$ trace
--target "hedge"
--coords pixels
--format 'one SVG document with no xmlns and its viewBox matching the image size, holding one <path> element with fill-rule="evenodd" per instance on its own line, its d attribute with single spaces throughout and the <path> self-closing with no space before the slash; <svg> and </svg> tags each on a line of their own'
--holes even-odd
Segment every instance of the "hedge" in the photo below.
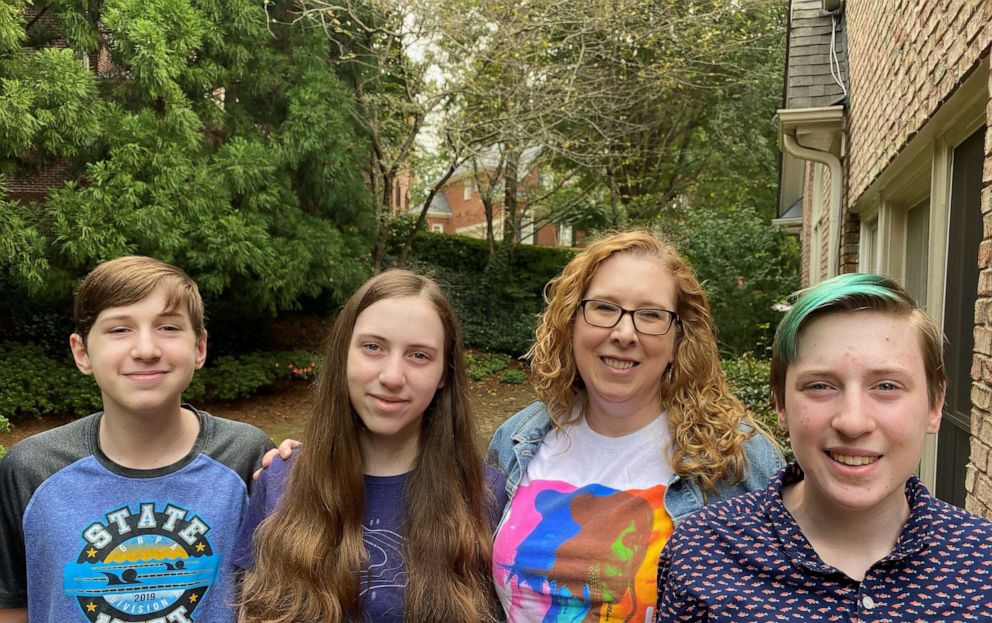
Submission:
<svg viewBox="0 0 992 623">
<path fill-rule="evenodd" d="M 102 404 L 99 389 L 92 377 L 80 374 L 67 354 L 64 359 L 52 357 L 37 345 L 16 343 L 0 343 L 0 432 L 8 425 L 8 420 L 15 422 L 26 417 L 70 413 L 83 415 L 100 409 Z M 202 402 L 231 400 L 249 396 L 284 379 L 312 379 L 319 369 L 320 357 L 305 350 L 273 353 L 258 353 L 236 356 L 222 356 L 209 360 L 207 366 L 195 373 L 192 382 L 183 395 L 184 400 Z"/>
<path fill-rule="evenodd" d="M 486 241 L 459 235 L 442 234 L 424 231 L 417 234 L 412 249 L 411 258 L 405 266 L 434 277 L 449 295 L 460 319 L 466 345 L 482 350 L 518 356 L 526 352 L 532 343 L 538 316 L 543 308 L 543 290 L 548 281 L 558 274 L 576 253 L 576 249 L 518 245 L 510 252 L 500 244 L 495 256 L 490 259 Z"/>
<path fill-rule="evenodd" d="M 732 390 L 761 424 L 773 434 L 783 448 L 789 452 L 789 444 L 788 435 L 778 426 L 777 417 L 771 397 L 769 381 L 770 377 L 770 360 L 758 359 L 748 355 L 737 358 L 725 358 L 721 362 Z"/>
<path fill-rule="evenodd" d="M 100 409 L 101 403 L 99 391 L 91 377 L 80 375 L 67 355 L 64 360 L 51 357 L 36 345 L 9 343 L 0 345 L 0 433 L 9 430 L 8 418 L 16 421 L 25 417 L 70 413 L 84 415 Z M 311 379 L 318 373 L 321 358 L 305 350 L 273 353 L 256 353 L 235 357 L 222 356 L 208 362 L 207 366 L 196 373 L 190 386 L 184 394 L 184 399 L 194 401 L 231 400 L 249 396 L 274 384 L 281 379 Z M 788 448 L 788 436 L 778 428 L 769 390 L 769 361 L 746 357 L 725 359 L 722 363 L 732 389 L 754 415 L 777 437 L 784 448 Z M 523 370 L 509 368 L 509 357 L 484 353 L 469 354 L 466 362 L 471 374 L 482 379 L 497 373 L 505 384 L 526 382 L 527 376 Z"/>
</svg>

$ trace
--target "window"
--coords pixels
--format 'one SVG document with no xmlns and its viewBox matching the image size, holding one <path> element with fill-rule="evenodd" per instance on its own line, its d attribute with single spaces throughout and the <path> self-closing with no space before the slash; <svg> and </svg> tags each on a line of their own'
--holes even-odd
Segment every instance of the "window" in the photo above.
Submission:
<svg viewBox="0 0 992 623">
<path fill-rule="evenodd" d="M 536 238 L 535 223 L 534 219 L 526 219 L 522 225 L 520 235 L 520 240 L 521 244 L 527 244 L 532 245 L 536 243 Z"/>
<path fill-rule="evenodd" d="M 985 71 L 967 79 L 937 111 L 850 207 L 861 219 L 859 269 L 879 272 L 904 284 L 910 292 L 938 322 L 947 338 L 944 360 L 949 381 L 939 434 L 927 436 L 919 469 L 920 478 L 936 497 L 961 506 L 966 499 L 965 478 L 970 455 L 971 419 L 971 367 L 974 355 L 974 333 L 978 275 L 977 254 L 983 233 L 980 195 L 984 160 L 984 140 L 988 101 L 987 64 L 984 60 Z"/>
<path fill-rule="evenodd" d="M 878 238 L 878 222 L 877 217 L 870 220 L 862 220 L 860 239 L 859 258 L 859 271 L 864 272 L 876 273 L 879 271 L 877 242 Z"/>
<path fill-rule="evenodd" d="M 463 200 L 470 200 L 472 197 L 472 180 L 469 178 L 465 178 L 463 185 Z"/>
<path fill-rule="evenodd" d="M 904 260 L 905 264 L 905 286 L 921 306 L 925 307 L 927 302 L 927 294 L 929 255 L 929 238 L 930 202 L 928 197 L 907 211 L 906 220 L 906 239 Z"/>
<path fill-rule="evenodd" d="M 948 229 L 948 239 L 953 242 L 947 246 L 946 285 L 943 309 L 943 329 L 948 342 L 945 351 L 945 366 L 948 378 L 942 422 L 937 439 L 937 458 L 935 496 L 961 507 L 966 503 L 965 476 L 970 453 L 971 417 L 971 372 L 974 344 L 974 313 L 977 294 L 979 271 L 976 260 L 983 233 L 983 222 L 981 212 L 981 197 L 985 128 L 980 128 L 953 150 Z"/>
<path fill-rule="evenodd" d="M 571 225 L 565 224 L 560 224 L 558 234 L 558 246 L 570 247 L 574 246 L 575 240 L 574 235 L 574 231 Z"/>
<path fill-rule="evenodd" d="M 440 233 L 444 233 L 444 225 L 440 223 L 435 223 L 431 225 L 431 231 L 434 232 Z"/>
</svg>

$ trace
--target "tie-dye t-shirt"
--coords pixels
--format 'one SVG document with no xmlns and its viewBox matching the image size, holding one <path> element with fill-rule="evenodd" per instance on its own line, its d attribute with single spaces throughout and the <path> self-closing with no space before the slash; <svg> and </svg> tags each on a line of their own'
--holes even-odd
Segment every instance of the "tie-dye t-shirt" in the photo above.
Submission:
<svg viewBox="0 0 992 623">
<path fill-rule="evenodd" d="M 641 623 L 653 621 L 657 595 L 656 576 L 660 553 L 674 526 L 664 507 L 664 495 L 673 473 L 667 459 L 669 440 L 667 417 L 663 414 L 646 427 L 627 436 L 612 438 L 597 434 L 582 420 L 562 433 L 550 430 L 532 459 L 495 537 L 493 567 L 496 588 L 511 623 L 531 622 L 560 623 L 578 621 L 604 623 L 618 621 Z"/>
</svg>

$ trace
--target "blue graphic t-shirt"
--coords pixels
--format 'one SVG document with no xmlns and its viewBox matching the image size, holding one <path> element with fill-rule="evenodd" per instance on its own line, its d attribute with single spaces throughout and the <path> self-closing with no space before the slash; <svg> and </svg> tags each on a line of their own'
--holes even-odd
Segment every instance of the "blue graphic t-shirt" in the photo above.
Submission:
<svg viewBox="0 0 992 623">
<path fill-rule="evenodd" d="M 157 470 L 131 470 L 112 463 L 98 448 L 99 414 L 31 438 L 13 447 L 0 465 L 0 489 L 2 493 L 0 533 L 4 553 L 0 557 L 0 607 L 28 607 L 30 623 L 104 623 L 129 622 L 160 623 L 235 622 L 230 557 L 247 500 L 251 471 L 271 442 L 259 429 L 198 413 L 202 428 L 193 449 L 181 462 Z"/>
</svg>

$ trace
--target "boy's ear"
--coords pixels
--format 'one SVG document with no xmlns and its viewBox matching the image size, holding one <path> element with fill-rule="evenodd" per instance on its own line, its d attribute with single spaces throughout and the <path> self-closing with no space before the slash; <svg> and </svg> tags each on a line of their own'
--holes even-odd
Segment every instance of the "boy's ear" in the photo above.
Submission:
<svg viewBox="0 0 992 623">
<path fill-rule="evenodd" d="M 77 368 L 84 374 L 88 375 L 92 374 L 92 368 L 83 338 L 77 333 L 70 334 L 69 343 Z"/>
<path fill-rule="evenodd" d="M 779 428 L 784 431 L 788 431 L 788 427 L 787 420 L 785 412 L 784 405 L 780 405 L 776 399 L 775 409 L 777 416 L 777 421 Z"/>
<path fill-rule="evenodd" d="M 205 362 L 207 353 L 207 332 L 205 328 L 196 343 L 196 350 L 197 352 L 195 362 L 195 369 L 201 369 Z"/>
<path fill-rule="evenodd" d="M 938 433 L 942 418 L 942 413 L 946 392 L 946 383 L 941 386 L 935 401 L 935 405 L 929 409 L 928 413 L 927 428 L 926 433 Z"/>
</svg>

